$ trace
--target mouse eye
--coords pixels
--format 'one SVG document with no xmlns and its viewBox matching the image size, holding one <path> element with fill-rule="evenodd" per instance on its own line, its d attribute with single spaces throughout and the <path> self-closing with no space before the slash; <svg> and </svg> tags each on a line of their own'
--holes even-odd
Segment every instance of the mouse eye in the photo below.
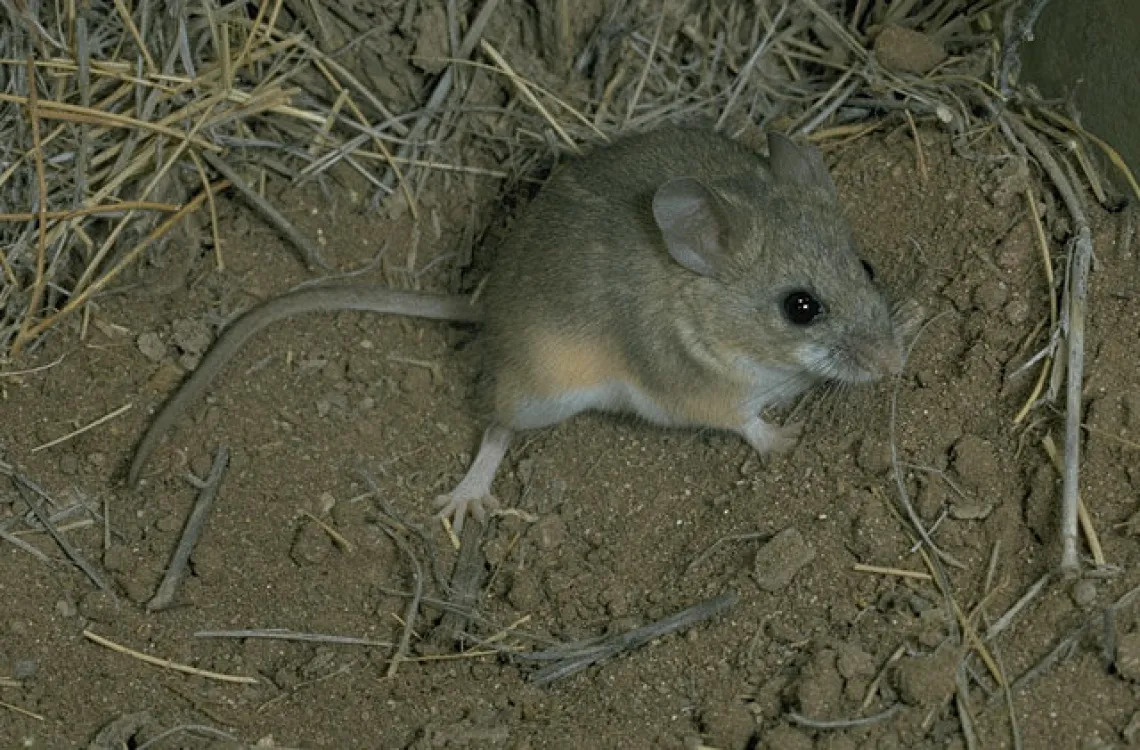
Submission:
<svg viewBox="0 0 1140 750">
<path fill-rule="evenodd" d="M 807 291 L 798 290 L 790 293 L 785 297 L 782 303 L 783 310 L 788 320 L 795 325 L 804 326 L 813 323 L 823 311 L 821 303 Z"/>
<path fill-rule="evenodd" d="M 868 277 L 872 281 L 874 281 L 876 277 L 875 271 L 872 265 L 864 260 L 861 262 L 864 269 Z"/>
</svg>

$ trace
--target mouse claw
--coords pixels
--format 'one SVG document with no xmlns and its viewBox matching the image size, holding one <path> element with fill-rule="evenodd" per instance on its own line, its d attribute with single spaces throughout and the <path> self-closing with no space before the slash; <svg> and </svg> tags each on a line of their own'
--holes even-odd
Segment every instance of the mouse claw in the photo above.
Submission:
<svg viewBox="0 0 1140 750">
<path fill-rule="evenodd" d="M 489 494 L 483 494 L 476 496 L 462 491 L 460 486 L 450 493 L 438 496 L 435 501 L 435 507 L 439 509 L 436 517 L 449 520 L 453 531 L 457 536 L 461 535 L 465 519 L 469 513 L 477 520 L 481 522 L 486 519 L 488 512 L 497 510 L 500 506 L 498 501 Z"/>
<path fill-rule="evenodd" d="M 763 457 L 779 454 L 786 453 L 795 447 L 803 433 L 804 427 L 802 423 L 796 422 L 789 423 L 782 426 L 775 426 L 766 422 L 759 417 L 755 417 L 743 426 L 740 432 L 747 442 Z"/>
</svg>

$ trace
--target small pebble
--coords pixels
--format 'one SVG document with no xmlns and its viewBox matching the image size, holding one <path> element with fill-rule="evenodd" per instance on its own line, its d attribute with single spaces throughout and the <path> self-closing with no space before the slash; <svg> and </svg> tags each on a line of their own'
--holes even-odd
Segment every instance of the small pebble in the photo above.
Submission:
<svg viewBox="0 0 1140 750">
<path fill-rule="evenodd" d="M 167 348 L 157 333 L 152 332 L 148 332 L 139 335 L 137 341 L 137 345 L 140 351 L 146 359 L 156 363 L 162 361 L 166 356 L 167 352 Z"/>
<path fill-rule="evenodd" d="M 541 586 L 535 575 L 524 571 L 515 575 L 510 589 L 507 595 L 508 600 L 517 610 L 525 612 L 534 611 L 541 605 L 545 597 Z"/>
<path fill-rule="evenodd" d="M 130 601 L 136 604 L 141 604 L 150 600 L 157 585 L 157 580 L 146 580 L 137 573 L 132 576 L 127 576 L 121 575 L 116 577 L 116 580 Z"/>
<path fill-rule="evenodd" d="M 187 372 L 196 370 L 201 361 L 203 355 L 196 353 L 183 353 L 178 358 L 178 365 Z"/>
<path fill-rule="evenodd" d="M 319 496 L 315 502 L 314 513 L 318 516 L 324 516 L 330 513 L 337 504 L 336 497 L 330 492 L 326 491 Z"/>
<path fill-rule="evenodd" d="M 70 618 L 75 616 L 79 613 L 76 604 L 69 598 L 58 599 L 55 605 L 56 613 L 60 616 L 66 618 Z"/>
<path fill-rule="evenodd" d="M 844 689 L 844 680 L 838 670 L 836 654 L 830 649 L 821 649 L 813 655 L 803 669 L 796 686 L 795 695 L 800 711 L 807 716 L 818 719 L 832 718 L 839 715 Z"/>
<path fill-rule="evenodd" d="M 1074 584 L 1070 592 L 1072 598 L 1075 604 L 1080 608 L 1085 609 L 1091 606 L 1095 603 L 1097 596 L 1097 588 L 1093 581 L 1086 579 L 1081 579 Z"/>
<path fill-rule="evenodd" d="M 317 413 L 318 417 L 322 418 L 326 417 L 334 411 L 339 413 L 347 410 L 348 406 L 348 398 L 343 392 L 335 391 L 331 391 L 316 402 Z"/>
</svg>

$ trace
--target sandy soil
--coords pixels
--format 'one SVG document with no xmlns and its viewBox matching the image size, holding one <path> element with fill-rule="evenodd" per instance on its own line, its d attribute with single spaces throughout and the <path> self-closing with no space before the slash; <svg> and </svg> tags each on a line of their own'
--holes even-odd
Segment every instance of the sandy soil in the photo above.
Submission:
<svg viewBox="0 0 1140 750">
<path fill-rule="evenodd" d="M 124 746 L 136 747 L 175 726 L 211 726 L 236 740 L 180 732 L 153 747 L 616 748 L 966 748 L 954 682 L 960 676 L 980 748 L 1013 747 L 1009 707 L 989 668 L 974 654 L 963 661 L 953 607 L 980 633 L 1056 564 L 1059 485 L 1041 438 L 1060 439 L 1057 409 L 1046 405 L 1013 424 L 1038 372 L 1017 370 L 1044 342 L 1048 287 L 1021 187 L 1002 159 L 957 157 L 942 133 L 922 130 L 923 173 L 910 132 L 902 127 L 829 150 L 828 157 L 859 243 L 897 295 L 922 301 L 930 318 L 900 382 L 814 395 L 796 408 L 806 435 L 795 451 L 764 466 L 736 436 L 658 429 L 627 420 L 591 415 L 526 437 L 509 455 L 495 492 L 516 513 L 496 520 L 483 545 L 491 575 L 479 605 L 485 635 L 514 626 L 505 644 L 578 640 L 644 624 L 731 589 L 740 600 L 720 616 L 544 688 L 528 683 L 529 665 L 492 654 L 454 658 L 427 638 L 441 611 L 429 605 L 419 615 L 410 660 L 389 678 L 389 647 L 195 637 L 202 629 L 275 628 L 396 641 L 414 577 L 407 558 L 380 523 L 387 510 L 423 530 L 437 558 L 423 573 L 434 597 L 433 571 L 448 572 L 456 556 L 430 513 L 429 500 L 459 478 L 482 431 L 471 402 L 479 355 L 471 329 L 360 314 L 316 315 L 280 325 L 256 339 L 157 452 L 140 492 L 123 487 L 123 469 L 150 416 L 222 324 L 250 304 L 308 278 L 287 247 L 240 204 L 220 203 L 226 269 L 219 272 L 204 232 L 141 271 L 138 286 L 100 301 L 90 318 L 54 335 L 19 367 L 47 366 L 29 375 L 0 377 L 0 456 L 64 507 L 78 503 L 110 519 L 110 546 L 100 522 L 64 532 L 110 584 L 101 592 L 41 533 L 27 533 L 15 490 L 0 492 L 1 527 L 44 553 L 48 561 L 0 541 L 0 745 L 41 748 L 83 747 L 119 716 L 146 711 Z M 1108 748 L 1140 743 L 1140 630 L 1134 605 L 1105 615 L 1117 597 L 1140 584 L 1140 384 L 1135 365 L 1140 336 L 1140 264 L 1127 242 L 1126 216 L 1097 214 L 1082 492 L 1114 575 L 1049 585 L 988 647 L 1008 680 L 1023 675 L 1068 636 L 1078 633 L 1065 657 L 1012 694 L 1012 710 L 1025 748 Z M 423 191 L 418 229 L 404 210 L 369 211 L 341 192 L 271 186 L 273 200 L 343 268 L 361 267 L 388 245 L 377 281 L 456 290 L 456 262 L 497 212 L 497 182 L 468 182 L 468 193 L 439 178 Z M 205 475 L 218 445 L 232 449 L 232 463 L 174 609 L 149 614 L 145 607 L 168 562 L 196 493 L 185 474 Z M 928 579 L 855 571 L 856 563 L 926 572 L 901 513 L 888 449 L 890 397 L 897 385 L 896 439 L 905 486 L 940 547 L 962 565 L 950 568 L 950 600 Z M 231 684 L 154 667 L 88 641 L 85 630 L 157 657 L 257 679 L 254 685 Z M 792 714 L 824 722 L 872 715 L 895 706 L 894 715 L 866 726 L 835 730 L 800 727 Z M 34 449 L 129 403 L 127 413 L 53 448 Z M 462 284 L 475 284 L 494 248 L 475 243 L 475 262 Z"/>
</svg>

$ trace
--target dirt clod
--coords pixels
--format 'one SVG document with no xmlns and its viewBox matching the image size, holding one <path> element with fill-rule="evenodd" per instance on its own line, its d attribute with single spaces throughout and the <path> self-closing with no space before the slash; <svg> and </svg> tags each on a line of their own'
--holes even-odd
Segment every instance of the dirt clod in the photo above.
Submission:
<svg viewBox="0 0 1140 750">
<path fill-rule="evenodd" d="M 812 739 L 805 731 L 787 724 L 779 724 L 764 735 L 764 743 L 762 747 L 768 750 L 811 750 L 814 746 Z"/>
<path fill-rule="evenodd" d="M 955 673 L 962 656 L 958 650 L 949 646 L 944 646 L 930 655 L 904 656 L 894 669 L 894 683 L 901 699 L 909 705 L 926 706 L 934 705 L 949 696 L 955 690 Z"/>
<path fill-rule="evenodd" d="M 947 54 L 942 45 L 926 34 L 910 29 L 890 24 L 882 29 L 875 41 L 874 48 L 877 59 L 888 70 L 922 75 L 930 71 L 946 59 Z"/>
<path fill-rule="evenodd" d="M 836 653 L 830 649 L 822 649 L 814 654 L 799 676 L 796 685 L 796 698 L 802 714 L 813 719 L 829 719 L 838 717 L 843 697 L 844 682 L 836 664 Z"/>
<path fill-rule="evenodd" d="M 1117 644 L 1116 667 L 1119 674 L 1124 678 L 1133 682 L 1140 683 L 1140 631 L 1136 631 L 1120 637 Z"/>
<path fill-rule="evenodd" d="M 136 343 L 140 352 L 149 360 L 153 362 L 160 362 L 166 357 L 167 349 L 165 344 L 157 333 L 151 332 L 147 332 L 139 335 Z"/>
<path fill-rule="evenodd" d="M 754 575 L 758 584 L 763 591 L 776 592 L 786 588 L 798 572 L 815 558 L 815 552 L 796 528 L 788 528 L 778 534 L 769 541 L 757 552 L 754 568 Z"/>
</svg>

